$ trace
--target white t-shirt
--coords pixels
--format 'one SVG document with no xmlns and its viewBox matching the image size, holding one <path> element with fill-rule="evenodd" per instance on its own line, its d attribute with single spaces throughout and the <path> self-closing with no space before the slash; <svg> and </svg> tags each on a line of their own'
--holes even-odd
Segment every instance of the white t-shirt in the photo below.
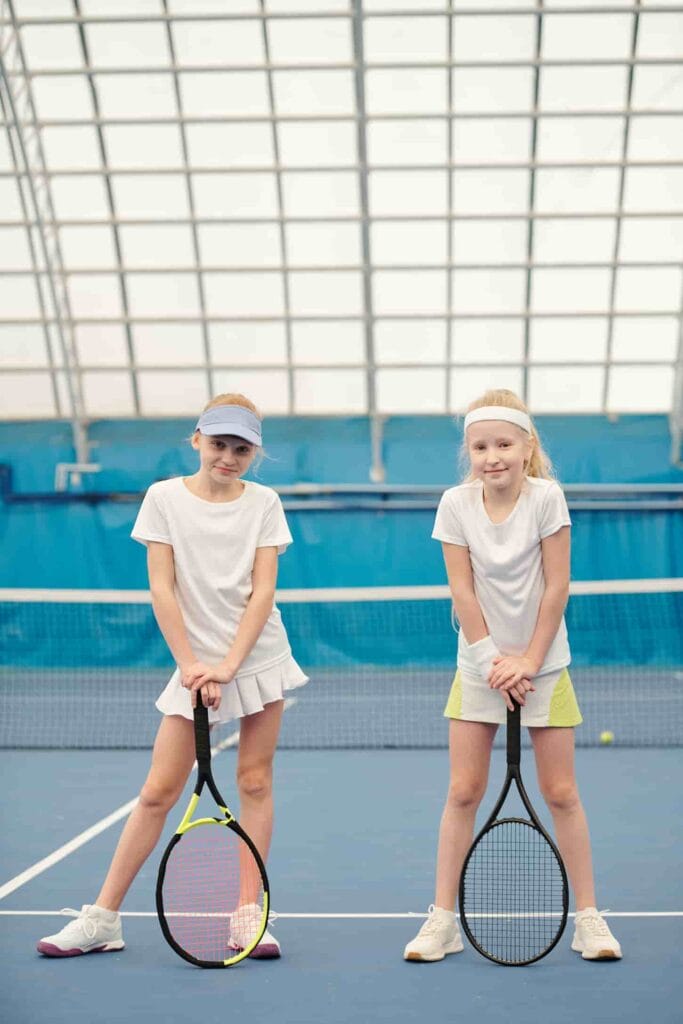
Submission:
<svg viewBox="0 0 683 1024">
<path fill-rule="evenodd" d="M 443 494 L 437 513 L 432 537 L 443 542 L 465 546 L 469 549 L 476 595 L 493 641 L 501 654 L 520 655 L 526 651 L 534 633 L 545 585 L 540 541 L 572 523 L 564 495 L 556 481 L 526 477 L 517 503 L 505 521 L 495 525 L 488 517 L 483 500 L 483 483 L 479 480 L 451 488 Z M 564 617 L 538 675 L 565 667 L 571 660 Z M 458 645 L 458 667 L 478 677 L 479 670 L 468 650 L 468 644 L 461 630 Z"/>
<path fill-rule="evenodd" d="M 192 650 L 199 660 L 216 663 L 225 657 L 235 636 L 252 590 L 252 574 L 256 548 L 276 546 L 281 554 L 292 541 L 279 497 L 271 488 L 245 480 L 243 494 L 234 501 L 215 503 L 200 498 L 189 492 L 182 477 L 153 483 L 147 491 L 132 531 L 132 537 L 145 545 L 151 541 L 172 545 L 175 565 L 175 591 Z M 262 670 L 289 657 L 291 652 L 279 610 L 274 606 L 261 634 L 239 670 L 240 675 Z"/>
</svg>

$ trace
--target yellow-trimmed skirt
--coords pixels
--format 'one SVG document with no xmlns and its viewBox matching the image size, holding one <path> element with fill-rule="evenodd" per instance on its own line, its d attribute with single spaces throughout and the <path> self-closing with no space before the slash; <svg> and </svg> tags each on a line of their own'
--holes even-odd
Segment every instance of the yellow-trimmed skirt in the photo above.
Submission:
<svg viewBox="0 0 683 1024">
<path fill-rule="evenodd" d="M 572 727 L 582 723 L 582 718 L 569 672 L 565 669 L 533 677 L 534 692 L 527 692 L 525 705 L 521 709 L 521 725 L 528 727 Z M 500 691 L 493 689 L 483 680 L 469 675 L 465 676 L 457 669 L 444 712 L 445 717 L 456 720 L 475 721 L 501 725 L 506 723 L 506 707 Z"/>
</svg>

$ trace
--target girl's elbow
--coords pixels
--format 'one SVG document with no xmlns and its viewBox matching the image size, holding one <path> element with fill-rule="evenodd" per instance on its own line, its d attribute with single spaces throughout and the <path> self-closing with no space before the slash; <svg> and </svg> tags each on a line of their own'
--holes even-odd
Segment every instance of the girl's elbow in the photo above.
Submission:
<svg viewBox="0 0 683 1024">
<path fill-rule="evenodd" d="M 254 587 L 249 600 L 252 602 L 256 601 L 266 607 L 271 611 L 275 602 L 275 588 L 269 585 L 258 587 Z"/>
<path fill-rule="evenodd" d="M 478 605 L 474 590 L 466 587 L 459 587 L 456 589 L 451 588 L 452 604 L 459 619 L 466 615 Z"/>
<path fill-rule="evenodd" d="M 153 605 L 157 603 L 163 602 L 169 598 L 174 596 L 174 590 L 173 585 L 164 580 L 150 580 L 150 585 L 149 587 Z"/>
<path fill-rule="evenodd" d="M 453 601 L 459 603 L 465 603 L 473 601 L 476 601 L 476 595 L 473 586 L 467 583 L 460 582 L 456 584 L 451 583 L 450 589 Z"/>
<path fill-rule="evenodd" d="M 569 587 L 569 581 L 562 581 L 551 585 L 550 587 L 546 587 L 546 590 L 549 590 L 554 600 L 564 608 L 565 608 L 568 602 L 570 590 Z"/>
</svg>

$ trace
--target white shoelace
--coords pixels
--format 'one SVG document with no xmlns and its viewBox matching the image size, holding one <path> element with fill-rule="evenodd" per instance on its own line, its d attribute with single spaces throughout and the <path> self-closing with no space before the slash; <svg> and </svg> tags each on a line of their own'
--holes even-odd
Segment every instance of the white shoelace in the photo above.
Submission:
<svg viewBox="0 0 683 1024">
<path fill-rule="evenodd" d="M 271 936 L 268 930 L 278 919 L 277 913 L 273 911 L 269 911 L 268 918 L 266 925 L 266 929 L 260 941 L 262 943 L 269 938 L 275 938 Z"/>
<path fill-rule="evenodd" d="M 238 919 L 236 923 L 238 930 L 240 925 L 249 927 L 249 925 L 253 923 L 254 928 L 257 927 L 260 922 L 261 914 L 260 908 L 258 908 L 258 913 L 254 911 L 252 923 L 240 919 L 239 911 L 237 911 L 235 915 Z M 266 924 L 266 929 L 277 921 L 279 915 L 271 909 L 268 914 L 268 918 Z M 267 933 L 267 929 L 264 933 L 264 938 Z"/>
<path fill-rule="evenodd" d="M 65 927 L 70 928 L 78 924 L 82 929 L 88 939 L 91 940 L 94 938 L 96 931 L 96 925 L 94 921 L 81 911 L 76 910 L 73 908 L 61 908 L 60 914 L 78 919 Z"/>
<path fill-rule="evenodd" d="M 435 934 L 440 929 L 434 915 L 435 905 L 430 905 L 428 909 L 428 917 L 420 929 L 420 934 L 425 935 Z"/>
<path fill-rule="evenodd" d="M 605 911 L 596 911 L 593 913 L 582 915 L 579 923 L 590 931 L 592 935 L 603 937 L 612 936 L 607 924 L 602 915 Z"/>
</svg>

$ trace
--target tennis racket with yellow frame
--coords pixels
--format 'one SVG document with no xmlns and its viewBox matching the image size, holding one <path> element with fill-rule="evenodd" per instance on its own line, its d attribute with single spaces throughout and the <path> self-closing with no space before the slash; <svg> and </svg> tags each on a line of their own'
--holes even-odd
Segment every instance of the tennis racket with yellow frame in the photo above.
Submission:
<svg viewBox="0 0 683 1024">
<path fill-rule="evenodd" d="M 156 894 L 157 911 L 163 934 L 174 951 L 188 962 L 203 968 L 220 968 L 232 966 L 248 956 L 258 944 L 266 929 L 270 902 L 268 878 L 263 862 L 255 846 L 228 808 L 216 785 L 212 774 L 208 714 L 198 695 L 194 716 L 197 774 L 196 785 L 184 816 L 165 851 L 159 867 Z M 213 817 L 193 817 L 205 785 L 213 797 L 220 813 Z"/>
</svg>

